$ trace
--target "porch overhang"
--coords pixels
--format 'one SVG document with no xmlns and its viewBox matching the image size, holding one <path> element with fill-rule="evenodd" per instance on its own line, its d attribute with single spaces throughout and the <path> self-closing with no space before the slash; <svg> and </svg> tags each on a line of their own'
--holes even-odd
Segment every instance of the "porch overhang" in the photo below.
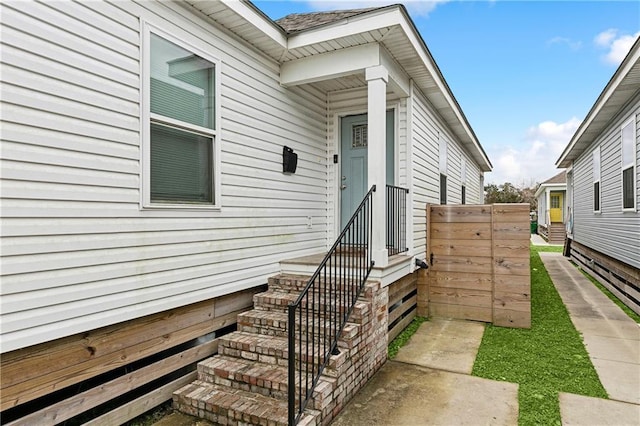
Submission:
<svg viewBox="0 0 640 426">
<path fill-rule="evenodd" d="M 392 90 L 400 97 L 407 97 L 410 93 L 410 79 L 400 66 L 380 43 L 371 43 L 332 51 L 287 62 L 281 65 L 280 81 L 283 86 L 287 87 L 327 80 L 352 75 L 364 75 L 367 69 L 382 66 L 386 69 L 389 75 L 389 83 Z"/>
<path fill-rule="evenodd" d="M 566 183 L 561 183 L 559 184 L 541 184 L 534 194 L 534 197 L 537 198 L 545 191 L 547 192 L 556 191 L 566 191 L 567 186 Z"/>
</svg>

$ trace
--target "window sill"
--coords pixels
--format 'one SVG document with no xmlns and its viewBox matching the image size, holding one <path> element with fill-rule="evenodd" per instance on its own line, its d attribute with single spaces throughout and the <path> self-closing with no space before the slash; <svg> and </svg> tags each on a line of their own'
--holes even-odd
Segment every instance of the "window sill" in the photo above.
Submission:
<svg viewBox="0 0 640 426">
<path fill-rule="evenodd" d="M 216 205 L 208 205 L 186 204 L 145 204 L 141 206 L 141 210 L 172 210 L 195 211 L 220 211 L 222 206 Z"/>
</svg>

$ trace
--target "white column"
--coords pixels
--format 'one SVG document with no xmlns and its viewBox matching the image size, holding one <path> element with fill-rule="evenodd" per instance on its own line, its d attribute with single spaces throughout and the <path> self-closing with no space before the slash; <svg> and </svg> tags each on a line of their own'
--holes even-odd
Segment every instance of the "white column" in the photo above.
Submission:
<svg viewBox="0 0 640 426">
<path fill-rule="evenodd" d="M 545 188 L 546 204 L 546 210 L 545 225 L 547 226 L 547 230 L 549 228 L 551 223 L 550 214 L 550 190 L 549 188 Z"/>
<path fill-rule="evenodd" d="M 386 189 L 386 88 L 388 80 L 388 70 L 382 66 L 376 66 L 366 69 L 366 78 L 368 85 L 368 188 L 376 184 L 376 191 L 373 198 L 372 249 L 372 255 L 376 266 L 383 267 L 388 265 L 388 254 L 386 246 L 386 205 L 385 201 Z"/>
</svg>

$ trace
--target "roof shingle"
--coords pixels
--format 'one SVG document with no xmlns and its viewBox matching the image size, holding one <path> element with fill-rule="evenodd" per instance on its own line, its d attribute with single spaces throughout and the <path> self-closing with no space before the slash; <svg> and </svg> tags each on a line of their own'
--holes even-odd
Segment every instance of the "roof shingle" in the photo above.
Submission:
<svg viewBox="0 0 640 426">
<path fill-rule="evenodd" d="M 563 170 L 558 174 L 543 182 L 541 183 L 544 184 L 551 184 L 566 183 L 566 170 Z"/>
<path fill-rule="evenodd" d="M 315 27 L 331 23 L 357 15 L 369 12 L 376 9 L 381 9 L 378 7 L 373 7 L 369 8 L 365 8 L 322 12 L 300 13 L 291 14 L 274 21 L 288 33 L 293 33 L 303 31 Z"/>
</svg>

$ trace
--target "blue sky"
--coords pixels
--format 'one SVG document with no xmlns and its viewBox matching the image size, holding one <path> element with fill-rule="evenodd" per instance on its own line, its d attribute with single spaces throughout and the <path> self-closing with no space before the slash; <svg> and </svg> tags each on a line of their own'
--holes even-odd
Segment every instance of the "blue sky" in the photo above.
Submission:
<svg viewBox="0 0 640 426">
<path fill-rule="evenodd" d="M 418 1 L 403 1 L 406 7 L 494 166 L 494 171 L 486 175 L 485 182 L 500 184 L 508 181 L 519 186 L 528 186 L 545 180 L 558 173 L 554 163 L 640 33 L 640 1 L 457 1 L 442 0 L 434 2 Z M 341 1 L 253 1 L 261 10 L 274 19 L 293 13 L 388 5 L 399 1 L 345 0 Z"/>
</svg>

